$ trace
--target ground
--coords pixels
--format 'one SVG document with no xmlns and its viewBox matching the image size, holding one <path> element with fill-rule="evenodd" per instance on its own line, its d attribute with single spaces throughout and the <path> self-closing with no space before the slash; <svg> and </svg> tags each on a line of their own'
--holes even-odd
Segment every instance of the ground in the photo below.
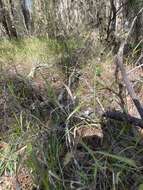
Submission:
<svg viewBox="0 0 143 190">
<path fill-rule="evenodd" d="M 33 66 L 33 62 L 43 62 L 48 64 L 48 60 L 52 57 L 56 57 L 62 49 L 59 47 L 51 47 L 51 42 L 38 39 L 27 39 L 21 43 L 2 41 L 0 61 L 1 65 L 1 93 L 0 97 L 1 113 L 0 123 L 1 127 L 1 135 L 0 154 L 1 158 L 0 167 L 0 172 L 1 176 L 0 183 L 0 189 L 16 189 L 17 185 L 24 189 L 31 189 L 42 184 L 43 189 L 52 189 L 53 187 L 59 189 L 66 189 L 68 184 L 70 190 L 81 188 L 94 190 L 95 186 L 100 190 L 103 189 L 130 189 L 134 190 L 141 187 L 143 178 L 142 171 L 142 136 L 136 126 L 130 126 L 127 124 L 114 121 L 101 119 L 102 113 L 108 109 L 114 109 L 121 110 L 122 104 L 121 100 L 117 94 L 119 89 L 115 79 L 115 67 L 113 55 L 109 52 L 102 53 L 99 51 L 96 57 L 92 57 L 86 64 L 81 67 L 81 74 L 79 80 L 79 85 L 72 95 L 78 99 L 78 103 L 72 112 L 66 115 L 66 124 L 70 123 L 71 129 L 66 131 L 66 135 L 62 134 L 65 127 L 61 122 L 65 114 L 57 112 L 53 120 L 52 115 L 53 111 L 59 110 L 56 100 L 65 82 L 65 76 L 62 70 L 57 63 L 53 63 L 53 67 L 47 68 L 41 67 L 33 78 L 27 77 Z M 143 100 L 142 94 L 143 90 L 142 83 L 142 68 L 130 73 L 129 76 L 133 83 L 138 97 Z M 134 116 L 138 116 L 133 104 L 128 94 L 124 90 L 123 98 L 125 102 L 125 106 L 129 113 Z M 127 64 L 125 69 L 132 70 L 131 66 Z M 48 104 L 42 105 L 48 100 Z M 69 88 L 67 93 L 71 93 Z"/>
</svg>

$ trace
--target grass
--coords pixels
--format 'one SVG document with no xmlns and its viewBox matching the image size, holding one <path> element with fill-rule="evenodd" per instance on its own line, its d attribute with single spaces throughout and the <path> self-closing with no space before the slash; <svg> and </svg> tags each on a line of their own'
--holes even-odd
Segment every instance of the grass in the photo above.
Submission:
<svg viewBox="0 0 143 190">
<path fill-rule="evenodd" d="M 142 156 L 143 152 L 142 145 L 142 137 L 130 126 L 126 124 L 109 120 L 103 120 L 99 117 L 99 113 L 102 109 L 113 105 L 117 106 L 116 101 L 112 101 L 112 105 L 109 99 L 116 99 L 111 91 L 110 94 L 106 88 L 110 85 L 115 91 L 117 87 L 114 81 L 113 75 L 112 56 L 107 55 L 99 62 L 95 58 L 89 61 L 87 65 L 83 65 L 81 69 L 82 75 L 78 88 L 74 93 L 79 99 L 79 104 L 72 109 L 60 108 L 58 100 L 58 92 L 54 89 L 49 77 L 49 75 L 41 75 L 41 80 L 45 82 L 41 90 L 32 87 L 35 78 L 31 81 L 27 80 L 25 76 L 15 76 L 15 78 L 8 76 L 2 71 L 0 95 L 0 112 L 4 117 L 1 116 L 0 120 L 3 130 L 1 130 L 0 155 L 0 176 L 19 176 L 22 168 L 26 168 L 33 180 L 33 186 L 39 187 L 43 190 L 91 189 L 104 190 L 141 190 L 143 185 L 142 182 L 143 178 L 142 169 Z M 34 58 L 47 63 L 50 56 L 55 56 L 61 52 L 65 56 L 72 54 L 73 51 L 81 45 L 72 40 L 68 40 L 66 44 L 54 40 L 39 38 L 32 38 L 19 41 L 0 40 L 0 61 L 4 69 L 9 67 L 11 63 L 22 67 L 30 67 Z M 78 130 L 84 127 L 91 129 L 97 129 L 102 128 L 103 132 L 103 138 L 99 138 L 96 133 L 91 135 L 83 136 L 78 135 Z M 84 112 L 89 106 L 94 113 L 88 118 L 81 119 Z M 63 71 L 53 68 L 48 71 L 52 73 L 57 72 L 61 73 Z M 41 104 L 44 100 L 48 100 L 48 104 L 41 108 Z M 21 72 L 29 72 L 25 70 Z M 99 98 L 97 103 L 96 98 Z M 68 50 L 65 50 L 68 46 Z"/>
<path fill-rule="evenodd" d="M 9 61 L 7 60 L 12 59 L 15 61 L 21 58 L 27 58 L 25 59 L 36 58 L 40 58 L 46 61 L 46 60 L 49 56 L 54 55 L 57 53 L 62 53 L 60 52 L 65 51 L 65 47 L 67 49 L 68 46 L 68 51 L 72 51 L 74 49 L 78 48 L 81 44 L 81 42 L 79 43 L 72 39 L 67 41 L 66 44 L 57 40 L 53 40 L 45 37 L 40 37 L 38 38 L 32 37 L 30 38 L 26 38 L 17 40 L 13 40 L 1 39 L 0 42 L 0 55 L 1 61 L 4 60 Z"/>
</svg>

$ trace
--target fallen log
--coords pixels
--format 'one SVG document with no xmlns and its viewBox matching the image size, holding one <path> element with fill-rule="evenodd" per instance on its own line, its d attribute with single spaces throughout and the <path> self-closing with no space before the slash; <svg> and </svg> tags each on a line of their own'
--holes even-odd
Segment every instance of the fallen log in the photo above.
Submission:
<svg viewBox="0 0 143 190">
<path fill-rule="evenodd" d="M 143 128 L 143 120 L 132 116 L 128 114 L 120 112 L 121 111 L 108 111 L 104 112 L 102 116 L 106 118 L 108 118 L 119 121 L 128 123 L 129 124 Z"/>
</svg>

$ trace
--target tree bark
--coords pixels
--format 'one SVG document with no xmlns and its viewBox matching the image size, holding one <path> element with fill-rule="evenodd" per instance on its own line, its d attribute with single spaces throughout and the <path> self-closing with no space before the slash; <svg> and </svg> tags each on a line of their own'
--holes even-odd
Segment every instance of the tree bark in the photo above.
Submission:
<svg viewBox="0 0 143 190">
<path fill-rule="evenodd" d="M 3 26 L 4 27 L 6 32 L 10 39 L 11 38 L 16 38 L 18 37 L 16 29 L 14 25 L 13 24 L 9 10 L 7 6 L 6 1 L 0 0 L 1 17 L 1 21 Z"/>
</svg>

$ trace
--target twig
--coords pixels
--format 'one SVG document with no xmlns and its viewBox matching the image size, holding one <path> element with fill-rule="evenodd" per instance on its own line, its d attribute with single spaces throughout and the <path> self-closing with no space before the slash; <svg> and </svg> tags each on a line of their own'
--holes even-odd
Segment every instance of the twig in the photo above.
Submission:
<svg viewBox="0 0 143 190">
<path fill-rule="evenodd" d="M 129 31 L 128 32 L 125 42 L 126 40 L 126 43 L 129 39 L 131 35 L 133 29 L 138 17 L 143 11 L 143 6 L 133 20 Z"/>
<path fill-rule="evenodd" d="M 96 97 L 96 100 L 99 105 L 101 108 L 104 113 L 105 111 L 105 109 L 103 105 L 99 99 L 100 98 Z"/>
<path fill-rule="evenodd" d="M 35 61 L 33 62 L 33 66 L 31 70 L 27 76 L 27 78 L 31 79 L 35 77 L 36 73 L 36 71 L 41 68 L 51 69 L 49 68 L 54 67 L 61 58 L 62 55 L 60 53 L 58 56 L 50 58 L 47 62 L 48 63 L 40 63 L 39 61 Z"/>
<path fill-rule="evenodd" d="M 143 61 L 143 53 L 140 56 L 136 62 L 135 65 L 138 65 L 134 68 L 127 72 L 127 74 L 130 74 L 131 72 L 134 72 L 136 70 L 140 68 L 143 67 L 143 63 L 141 63 Z M 140 63 L 141 63 L 141 64 Z"/>
<path fill-rule="evenodd" d="M 52 67 L 54 65 L 43 64 L 39 64 L 41 65 L 34 66 L 31 70 L 29 74 L 28 73 L 27 78 L 31 79 L 35 77 L 36 73 L 37 70 L 41 68 L 45 68 L 48 69 Z"/>
</svg>

